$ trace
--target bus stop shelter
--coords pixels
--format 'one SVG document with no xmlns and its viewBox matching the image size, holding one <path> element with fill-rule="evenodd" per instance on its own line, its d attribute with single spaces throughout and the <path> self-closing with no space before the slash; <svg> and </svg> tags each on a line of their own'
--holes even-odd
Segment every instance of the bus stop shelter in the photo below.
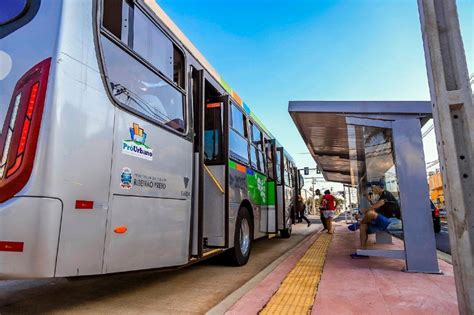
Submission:
<svg viewBox="0 0 474 315">
<path fill-rule="evenodd" d="M 432 219 L 422 138 L 421 128 L 432 116 L 431 103 L 423 101 L 289 101 L 289 112 L 309 151 L 321 170 L 325 180 L 358 187 L 359 203 L 364 197 L 368 182 L 384 180 L 386 188 L 399 200 L 402 217 L 402 226 L 404 238 L 404 250 L 366 250 L 357 252 L 371 256 L 379 256 L 405 260 L 407 272 L 439 273 L 435 240 Z"/>
</svg>

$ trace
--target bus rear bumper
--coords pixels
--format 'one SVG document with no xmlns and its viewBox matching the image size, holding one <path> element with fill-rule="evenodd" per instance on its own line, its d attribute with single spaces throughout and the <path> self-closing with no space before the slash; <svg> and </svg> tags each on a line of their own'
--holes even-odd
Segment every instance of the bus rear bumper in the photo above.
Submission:
<svg viewBox="0 0 474 315">
<path fill-rule="evenodd" d="M 14 197 L 0 205 L 0 279 L 38 278 L 49 277 L 54 277 L 56 262 L 58 244 L 62 209 L 62 203 L 59 199 L 35 197 Z"/>
</svg>

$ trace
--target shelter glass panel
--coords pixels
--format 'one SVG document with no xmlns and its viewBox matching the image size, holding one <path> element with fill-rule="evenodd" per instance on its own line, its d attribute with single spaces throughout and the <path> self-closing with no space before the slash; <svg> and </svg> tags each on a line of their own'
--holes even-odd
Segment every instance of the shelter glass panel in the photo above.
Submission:
<svg viewBox="0 0 474 315">
<path fill-rule="evenodd" d="M 368 202 L 376 206 L 378 213 L 383 215 L 388 218 L 401 218 L 400 205 L 400 198 L 396 170 L 394 160 L 394 155 L 391 129 L 371 127 L 363 127 L 365 164 L 366 174 L 362 177 L 369 184 L 364 186 L 369 188 L 364 193 L 364 198 L 367 198 Z M 401 230 L 401 220 L 398 227 L 392 226 L 391 229 Z"/>
</svg>

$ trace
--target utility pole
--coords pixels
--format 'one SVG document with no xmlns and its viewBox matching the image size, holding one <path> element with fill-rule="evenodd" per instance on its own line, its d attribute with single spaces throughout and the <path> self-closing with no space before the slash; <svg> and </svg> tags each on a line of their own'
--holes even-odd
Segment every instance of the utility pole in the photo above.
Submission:
<svg viewBox="0 0 474 315">
<path fill-rule="evenodd" d="M 474 314 L 474 173 L 474 111 L 472 93 L 471 89 L 455 0 L 418 0 L 418 4 L 428 77 L 433 110 L 433 115 L 443 182 L 443 188 L 448 211 L 448 224 L 459 310 L 461 314 Z"/>
</svg>

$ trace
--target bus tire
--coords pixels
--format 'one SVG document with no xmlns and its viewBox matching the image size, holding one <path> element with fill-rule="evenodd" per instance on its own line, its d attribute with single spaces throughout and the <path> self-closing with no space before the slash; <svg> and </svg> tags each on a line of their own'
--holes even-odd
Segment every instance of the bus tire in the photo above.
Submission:
<svg viewBox="0 0 474 315">
<path fill-rule="evenodd" d="M 280 237 L 283 238 L 287 239 L 291 237 L 292 229 L 290 224 L 290 227 L 282 230 L 280 230 Z"/>
<path fill-rule="evenodd" d="M 253 222 L 251 221 L 251 217 L 247 208 L 241 207 L 239 210 L 236 222 L 234 237 L 234 247 L 230 249 L 228 253 L 229 260 L 232 265 L 239 266 L 243 266 L 248 262 L 250 255 L 252 245 L 253 233 Z"/>
</svg>

